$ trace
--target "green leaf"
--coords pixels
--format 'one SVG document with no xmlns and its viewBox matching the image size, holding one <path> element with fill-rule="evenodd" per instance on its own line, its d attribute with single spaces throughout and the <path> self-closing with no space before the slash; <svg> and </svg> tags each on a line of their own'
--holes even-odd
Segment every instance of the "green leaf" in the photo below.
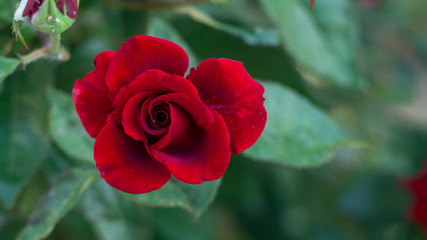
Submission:
<svg viewBox="0 0 427 240">
<path fill-rule="evenodd" d="M 72 207 L 81 194 L 98 175 L 98 172 L 93 170 L 79 169 L 73 169 L 62 176 L 49 192 L 44 197 L 30 217 L 28 223 L 19 235 L 17 239 L 21 240 L 32 239 L 41 239 L 47 237 L 54 228 L 56 224 Z"/>
<path fill-rule="evenodd" d="M 178 182 L 178 185 L 184 193 L 188 200 L 192 215 L 197 220 L 201 215 L 214 200 L 221 182 L 221 178 L 220 180 L 205 182 L 202 184 L 197 185 L 187 184 L 182 182 Z"/>
<path fill-rule="evenodd" d="M 186 209 L 193 215 L 194 219 L 198 219 L 211 203 L 214 199 L 216 195 L 218 187 L 220 186 L 221 180 L 207 182 L 197 185 L 186 184 L 178 181 L 170 181 L 164 185 L 161 189 L 148 193 L 136 195 L 128 194 L 124 193 L 128 198 L 137 203 L 151 206 L 164 207 L 180 207 Z"/>
<path fill-rule="evenodd" d="M 55 142 L 66 154 L 75 159 L 94 164 L 93 150 L 94 144 L 94 140 L 86 132 L 76 112 L 71 95 L 52 88 L 49 91 L 49 99 L 51 104 L 51 108 L 49 116 L 50 118 L 50 134 Z"/>
<path fill-rule="evenodd" d="M 267 112 L 267 124 L 262 134 L 256 143 L 249 149 L 243 152 L 248 156 L 261 161 L 267 161 L 295 167 L 313 167 L 327 162 L 342 144 L 342 136 L 340 131 L 328 117 L 319 109 L 293 91 L 277 83 L 262 82 L 266 91 L 265 96 L 265 105 Z"/>
<path fill-rule="evenodd" d="M 12 1 L 2 0 L 0 2 L 0 21 L 6 23 L 12 24 L 16 1 Z"/>
<path fill-rule="evenodd" d="M 172 181 L 167 182 L 161 189 L 151 192 L 143 194 L 130 194 L 124 193 L 128 198 L 138 203 L 139 203 L 151 206 L 166 207 L 180 207 L 188 209 L 190 205 L 188 200 L 185 195 L 176 183 Z"/>
<path fill-rule="evenodd" d="M 222 23 L 211 17 L 207 14 L 193 7 L 186 7 L 184 8 L 178 8 L 177 12 L 188 15 L 195 21 L 206 25 L 218 30 L 223 31 L 231 35 L 242 39 L 249 45 L 276 46 L 280 44 L 279 39 L 278 33 L 274 30 L 261 27 L 258 27 L 251 31 L 243 28 L 228 24 Z"/>
<path fill-rule="evenodd" d="M 14 58 L 1 57 L 0 55 L 0 85 L 5 80 L 8 75 L 12 74 L 19 65 L 19 60 Z"/>
<path fill-rule="evenodd" d="M 185 41 L 177 31 L 165 21 L 157 17 L 150 17 L 149 22 L 147 34 L 148 35 L 165 39 L 169 40 L 177 44 L 183 48 L 186 52 L 189 58 L 189 69 L 198 65 L 198 61 L 195 55 L 191 49 Z"/>
<path fill-rule="evenodd" d="M 123 240 L 134 239 L 129 231 L 131 231 L 130 227 L 127 223 L 123 213 L 124 210 L 120 207 L 120 200 L 116 197 L 118 196 L 113 189 L 102 180 L 98 178 L 82 196 L 79 202 L 84 214 L 85 218 L 91 223 L 98 238 L 98 239 L 109 240 L 114 240 L 118 239 Z"/>
<path fill-rule="evenodd" d="M 46 156 L 49 143 L 48 139 L 47 96 L 47 87 L 52 78 L 51 70 L 47 62 L 42 61 L 33 65 L 29 66 L 25 73 L 19 72 L 15 74 L 5 82 L 3 91 L 0 95 L 0 150 L 1 154 L 0 161 L 0 198 L 8 209 L 12 207 L 20 191 L 42 162 Z"/>
<path fill-rule="evenodd" d="M 320 1 L 316 2 L 314 11 L 310 12 L 308 2 L 297 0 L 260 0 L 261 4 L 265 11 L 276 25 L 279 31 L 285 48 L 296 61 L 303 68 L 315 73 L 322 78 L 342 86 L 354 86 L 357 80 L 354 71 L 355 39 L 353 36 L 355 29 L 355 22 L 352 18 L 350 5 L 348 0 L 336 0 Z"/>
</svg>

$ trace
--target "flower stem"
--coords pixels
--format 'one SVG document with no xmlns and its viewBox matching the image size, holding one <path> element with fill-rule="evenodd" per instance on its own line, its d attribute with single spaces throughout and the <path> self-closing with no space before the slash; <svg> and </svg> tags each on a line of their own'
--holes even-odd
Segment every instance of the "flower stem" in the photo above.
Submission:
<svg viewBox="0 0 427 240">
<path fill-rule="evenodd" d="M 67 50 L 63 47 L 61 47 L 60 42 L 60 36 L 61 35 L 57 34 L 55 35 L 51 35 L 50 34 L 48 43 L 44 47 L 40 48 L 34 50 L 28 54 L 21 56 L 19 56 L 21 64 L 25 67 L 29 64 L 42 58 L 51 58 L 55 60 L 61 61 L 65 61 L 69 59 L 69 54 Z"/>
<path fill-rule="evenodd" d="M 60 35 L 58 34 L 54 34 L 50 35 L 50 40 L 48 44 L 49 52 L 52 54 L 58 53 L 60 49 Z"/>
</svg>

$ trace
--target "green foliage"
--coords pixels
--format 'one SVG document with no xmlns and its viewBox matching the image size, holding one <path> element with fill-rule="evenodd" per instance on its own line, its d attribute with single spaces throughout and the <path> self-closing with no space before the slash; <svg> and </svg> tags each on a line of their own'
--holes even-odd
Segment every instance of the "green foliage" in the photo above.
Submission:
<svg viewBox="0 0 427 240">
<path fill-rule="evenodd" d="M 12 23 L 13 19 L 13 15 L 16 3 L 13 1 L 0 1 L 0 22 L 11 23 Z"/>
<path fill-rule="evenodd" d="M 174 42 L 183 48 L 186 52 L 189 58 L 189 70 L 193 67 L 197 67 L 198 63 L 199 63 L 194 53 L 189 46 L 176 30 L 165 21 L 159 18 L 155 17 L 151 17 L 149 23 L 148 27 L 147 34 L 148 35 L 165 39 L 169 40 Z"/>
<path fill-rule="evenodd" d="M 327 162 L 337 150 L 342 139 L 341 133 L 331 120 L 321 110 L 314 106 L 302 97 L 293 91 L 277 83 L 263 82 L 266 91 L 265 96 L 266 100 L 265 105 L 267 112 L 267 123 L 264 131 L 259 139 L 245 154 L 257 160 L 268 161 L 294 167 L 312 167 Z"/>
<path fill-rule="evenodd" d="M 196 221 L 212 202 L 215 197 L 221 182 L 220 180 L 215 181 L 205 182 L 199 185 L 192 185 L 170 180 L 164 187 L 157 191 L 139 195 L 125 194 L 128 198 L 138 203 L 151 206 L 168 207 L 180 207 L 188 210 L 193 216 Z"/>
<path fill-rule="evenodd" d="M 19 65 L 19 60 L 14 58 L 12 58 L 0 57 L 0 85 L 5 80 L 7 76 L 14 72 L 15 70 Z"/>
<path fill-rule="evenodd" d="M 46 237 L 53 229 L 55 225 L 72 207 L 81 194 L 98 175 L 97 171 L 93 170 L 79 169 L 73 169 L 62 176 L 54 186 L 44 197 L 30 217 L 26 226 L 18 237 L 19 240 L 34 239 L 41 239 Z"/>
<path fill-rule="evenodd" d="M 113 1 L 82 1 L 75 24 L 61 36 L 61 49 L 57 38 L 50 38 L 37 32 L 31 24 L 22 25 L 22 33 L 31 51 L 16 41 L 11 29 L 16 1 L 2 0 L 0 4 L 0 181 L 0 239 L 137 239 L 314 239 L 346 239 L 423 240 L 422 232 L 407 218 L 411 197 L 400 185 L 403 179 L 420 171 L 427 156 L 426 74 L 424 68 L 427 59 L 425 3 L 413 1 L 316 0 L 313 11 L 309 10 L 309 0 L 269 0 L 197 1 Z M 141 33 L 171 40 L 182 46 L 189 55 L 190 67 L 196 67 L 199 62 L 210 57 L 230 58 L 243 62 L 246 69 L 255 79 L 270 79 L 262 82 L 266 90 L 267 125 L 258 142 L 242 154 L 232 156 L 229 167 L 222 179 L 197 185 L 188 185 L 172 179 L 161 189 L 150 193 L 135 195 L 118 192 L 99 177 L 93 157 L 94 140 L 87 135 L 75 111 L 71 93 L 74 82 L 93 70 L 94 56 L 104 50 L 116 51 L 126 39 Z M 58 51 L 67 48 L 71 56 L 69 61 L 58 64 Z M 349 142 L 369 145 L 373 151 L 353 148 Z M 24 67 L 18 67 L 20 62 L 32 63 Z M 50 61 L 38 61 L 46 57 Z"/>
<path fill-rule="evenodd" d="M 87 134 L 75 110 L 71 95 L 51 88 L 48 94 L 51 105 L 51 108 L 49 116 L 50 120 L 50 133 L 54 141 L 66 154 L 75 159 L 80 160 L 86 163 L 94 164 L 93 155 L 94 140 Z"/>
<path fill-rule="evenodd" d="M 125 196 L 131 200 L 137 202 L 135 203 L 143 204 L 151 206 L 168 207 L 176 207 L 189 208 L 189 201 L 181 189 L 177 185 L 174 181 L 170 181 L 166 184 L 159 190 L 144 194 L 138 194 L 136 195 L 124 193 Z"/>
<path fill-rule="evenodd" d="M 118 196 L 114 190 L 102 180 L 98 179 L 83 195 L 80 201 L 80 206 L 86 219 L 93 225 L 96 236 L 100 239 L 109 240 L 122 239 L 124 240 L 133 239 L 130 231 L 130 227 L 124 216 L 123 210 L 120 205 Z"/>
<path fill-rule="evenodd" d="M 354 64 L 354 54 L 355 44 L 353 32 L 356 28 L 350 12 L 350 4 L 348 0 L 338 0 L 318 1 L 315 7 L 315 11 L 311 12 L 307 7 L 307 3 L 299 0 L 290 0 L 286 1 L 278 0 L 261 0 L 261 4 L 278 29 L 285 48 L 289 53 L 302 67 L 314 72 L 327 80 L 343 86 L 357 86 L 357 79 L 353 70 Z"/>
<path fill-rule="evenodd" d="M 46 111 L 47 109 L 47 87 L 52 78 L 48 65 L 44 61 L 27 68 L 26 73 L 19 73 L 8 79 L 0 96 L 0 150 L 1 154 L 0 163 L 0 198 L 7 208 L 11 208 L 22 188 L 40 165 L 45 157 L 48 146 L 48 124 Z"/>
<path fill-rule="evenodd" d="M 186 14 L 196 21 L 206 25 L 215 29 L 223 31 L 233 36 L 243 39 L 247 44 L 252 45 L 256 45 L 275 46 L 279 45 L 279 41 L 277 32 L 275 30 L 257 26 L 254 30 L 250 31 L 246 29 L 228 24 L 220 22 L 211 17 L 205 13 L 195 8 L 188 7 L 186 8 L 181 8 L 177 11 L 180 13 Z"/>
</svg>

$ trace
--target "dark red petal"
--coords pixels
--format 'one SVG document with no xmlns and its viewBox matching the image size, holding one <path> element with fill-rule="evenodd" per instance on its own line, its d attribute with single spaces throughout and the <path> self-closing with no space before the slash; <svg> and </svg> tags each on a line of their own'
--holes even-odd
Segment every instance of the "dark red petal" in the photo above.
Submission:
<svg viewBox="0 0 427 240">
<path fill-rule="evenodd" d="M 408 179 L 403 179 L 404 187 L 413 192 L 414 199 L 412 205 L 409 210 L 410 216 L 414 222 L 415 222 L 421 227 L 423 231 L 425 236 L 427 236 L 427 166 L 424 166 L 420 173 Z"/>
<path fill-rule="evenodd" d="M 142 142 L 147 143 L 147 139 L 144 132 L 142 127 L 140 124 L 140 116 L 141 108 L 145 100 L 150 97 L 150 92 L 142 92 L 132 96 L 126 104 L 123 112 L 122 121 L 123 128 L 127 135 L 138 141 Z"/>
<path fill-rule="evenodd" d="M 228 166 L 231 154 L 228 130 L 221 116 L 217 113 L 213 111 L 214 121 L 209 132 L 196 126 L 187 112 L 178 106 L 171 104 L 171 123 L 169 131 L 165 138 L 168 137 L 169 141 L 166 147 L 162 149 L 156 149 L 155 144 L 151 149 L 154 158 L 160 162 L 166 165 L 171 172 L 178 180 L 192 184 L 198 184 L 207 181 L 219 179 L 224 173 Z"/>
<path fill-rule="evenodd" d="M 153 69 L 145 72 L 137 77 L 136 79 L 124 87 L 122 87 L 115 97 L 114 101 L 115 113 L 115 118 L 117 123 L 121 123 L 122 113 L 125 105 L 129 98 L 138 93 L 144 91 L 149 91 L 153 93 L 153 95 L 168 93 L 181 93 L 188 96 L 187 100 L 183 99 L 182 101 L 185 101 L 184 105 L 193 106 L 199 113 L 193 115 L 200 115 L 196 117 L 204 121 L 203 125 L 210 126 L 212 119 L 210 112 L 203 104 L 200 99 L 196 88 L 185 78 L 175 75 L 170 75 L 160 70 Z"/>
<path fill-rule="evenodd" d="M 183 76 L 187 69 L 189 64 L 187 54 L 181 47 L 170 41 L 154 37 L 141 35 L 141 36 L 132 37 L 122 45 L 112 60 L 110 68 L 107 75 L 107 86 L 114 94 L 122 87 L 134 80 L 135 77 L 150 69 L 159 69 L 170 74 L 175 74 Z"/>
<path fill-rule="evenodd" d="M 163 186 L 170 178 L 171 174 L 165 166 L 151 158 L 147 152 L 143 143 L 134 140 L 128 136 L 120 129 L 116 125 L 110 114 L 107 125 L 100 132 L 96 140 L 94 150 L 94 155 L 97 167 L 105 181 L 117 189 L 128 193 L 139 194 L 156 190 Z"/>
<path fill-rule="evenodd" d="M 64 13 L 64 10 L 66 10 L 66 14 L 69 18 L 74 19 L 75 19 L 77 14 L 78 8 L 77 0 L 58 0 L 56 3 L 57 8 L 62 12 L 60 13 Z"/>
<path fill-rule="evenodd" d="M 119 124 L 121 123 L 122 115 L 126 102 L 133 96 L 138 93 L 143 92 L 149 92 L 154 95 L 164 92 L 168 92 L 170 90 L 163 86 L 153 82 L 149 81 L 151 79 L 164 78 L 169 76 L 162 71 L 158 70 L 149 70 L 138 76 L 135 80 L 124 87 L 123 86 L 114 98 L 115 118 L 116 122 Z"/>
<path fill-rule="evenodd" d="M 44 0 L 28 0 L 26 5 L 23 11 L 22 16 L 23 17 L 29 16 L 30 20 L 31 19 L 33 14 L 37 12 L 41 5 L 43 4 Z"/>
<path fill-rule="evenodd" d="M 187 94 L 180 92 L 182 93 L 170 93 L 161 95 L 153 99 L 150 105 L 150 109 L 155 102 L 164 102 L 173 103 L 179 106 L 185 110 L 195 122 L 197 126 L 205 128 L 205 130 L 209 130 L 209 129 L 213 122 L 213 118 L 212 111 L 205 106 L 200 100 L 196 99 L 191 99 Z"/>
<path fill-rule="evenodd" d="M 148 124 L 147 119 L 148 117 L 149 119 L 149 113 L 150 109 L 149 107 L 154 96 L 152 96 L 146 100 L 142 105 L 139 117 L 139 122 L 143 129 L 146 133 L 153 136 L 160 135 L 161 135 L 167 132 L 168 129 L 157 129 L 153 128 Z"/>
<path fill-rule="evenodd" d="M 415 199 L 415 201 L 413 204 L 412 208 L 410 209 L 410 213 L 413 221 L 417 223 L 421 228 L 424 234 L 424 236 L 427 236 L 427 208 L 426 199 Z"/>
<path fill-rule="evenodd" d="M 427 200 L 427 164 L 420 172 L 418 175 L 405 180 L 406 185 L 409 189 L 413 191 L 414 195 L 418 198 Z"/>
<path fill-rule="evenodd" d="M 191 82 L 184 78 L 180 76 L 175 75 L 171 75 L 165 78 L 153 79 L 149 80 L 166 87 L 170 89 L 170 92 L 178 94 L 169 94 L 160 96 L 154 100 L 160 101 L 173 102 L 187 110 L 192 116 L 196 121 L 199 126 L 203 126 L 208 127 L 212 124 L 213 119 L 212 114 L 206 107 L 202 102 L 200 98 L 197 90 Z"/>
<path fill-rule="evenodd" d="M 198 90 L 201 99 L 208 107 L 217 111 L 223 118 L 229 130 L 231 141 L 231 151 L 236 154 L 245 150 L 254 144 L 264 129 L 266 121 L 266 111 L 263 105 L 264 101 L 263 95 L 264 91 L 263 86 L 254 80 L 247 72 L 244 68 L 242 63 L 227 59 L 209 59 L 202 62 L 196 69 L 192 69 L 190 73 L 187 77 L 195 86 Z"/>
<path fill-rule="evenodd" d="M 112 110 L 112 103 L 108 97 L 108 90 L 105 84 L 105 75 L 109 65 L 111 57 L 115 54 L 108 50 L 97 55 L 95 59 L 95 71 L 88 73 L 83 80 L 76 80 L 73 91 L 73 99 L 78 114 L 86 130 L 90 136 L 95 138 L 106 123 L 107 117 Z"/>
</svg>

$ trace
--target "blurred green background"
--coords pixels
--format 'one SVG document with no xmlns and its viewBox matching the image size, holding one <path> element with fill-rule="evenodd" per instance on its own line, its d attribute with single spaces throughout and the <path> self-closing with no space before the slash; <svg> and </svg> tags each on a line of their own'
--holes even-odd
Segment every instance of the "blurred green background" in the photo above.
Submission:
<svg viewBox="0 0 427 240">
<path fill-rule="evenodd" d="M 412 197 L 403 187 L 403 180 L 419 171 L 427 157 L 427 13 L 427 2 L 415 0 L 317 0 L 311 13 L 308 0 L 250 0 L 190 1 L 179 1 L 81 0 L 76 23 L 62 35 L 62 42 L 71 54 L 70 60 L 62 63 L 44 60 L 19 68 L 0 85 L 0 231 L 0 239 L 36 239 L 43 237 L 50 239 L 230 239 L 282 239 L 339 240 L 382 239 L 387 240 L 424 239 L 418 227 L 410 221 L 408 210 Z M 75 81 L 93 69 L 93 58 L 103 50 L 116 50 L 131 36 L 147 34 L 172 40 L 184 47 L 190 56 L 190 65 L 194 67 L 201 61 L 209 57 L 229 58 L 243 62 L 247 71 L 267 87 L 268 122 L 264 137 L 246 153 L 232 157 L 229 168 L 221 181 L 195 191 L 181 186 L 191 205 L 182 202 L 168 190 L 159 194 L 133 198 L 120 193 L 98 178 L 83 192 L 92 175 L 82 179 L 79 171 L 60 177 L 74 168 L 94 170 L 91 152 L 93 141 L 87 137 L 76 119 L 70 95 Z M 29 52 L 12 35 L 11 30 L 15 1 L 0 0 L 0 54 L 12 58 Z M 43 45 L 43 37 L 28 24 L 24 24 L 22 32 L 31 50 Z M 72 189 L 74 195 L 64 198 L 56 189 Z M 61 186 L 61 178 L 74 184 Z"/>
</svg>

